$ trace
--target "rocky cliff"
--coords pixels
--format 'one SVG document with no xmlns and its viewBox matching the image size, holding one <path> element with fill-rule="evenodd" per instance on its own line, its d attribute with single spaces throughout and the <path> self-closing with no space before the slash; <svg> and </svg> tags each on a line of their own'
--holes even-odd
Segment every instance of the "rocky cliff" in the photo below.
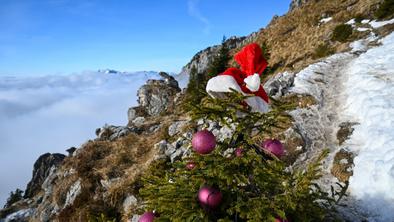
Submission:
<svg viewBox="0 0 394 222">
<path fill-rule="evenodd" d="M 193 57 L 190 62 L 183 67 L 181 73 L 179 74 L 184 74 L 188 75 L 193 67 L 195 67 L 197 71 L 197 73 L 203 73 L 207 71 L 208 66 L 212 61 L 219 51 L 222 46 L 222 45 L 214 45 L 202 50 L 195 55 Z M 229 49 L 235 49 L 239 47 L 248 43 L 253 42 L 256 37 L 256 33 L 251 33 L 253 34 L 246 36 L 248 37 L 231 37 L 225 41 L 224 41 L 223 45 L 228 48 Z"/>
<path fill-rule="evenodd" d="M 63 161 L 66 156 L 62 154 L 54 154 L 46 153 L 39 157 L 35 163 L 33 169 L 33 175 L 31 180 L 28 184 L 24 194 L 24 198 L 31 198 L 37 194 L 41 191 L 41 187 L 43 183 L 50 173 L 52 168 L 57 168 Z"/>
<path fill-rule="evenodd" d="M 292 0 L 290 4 L 290 10 L 294 10 L 296 8 L 300 7 L 309 2 L 313 2 L 310 0 Z M 315 1 L 319 1 L 317 0 L 312 0 Z"/>
</svg>

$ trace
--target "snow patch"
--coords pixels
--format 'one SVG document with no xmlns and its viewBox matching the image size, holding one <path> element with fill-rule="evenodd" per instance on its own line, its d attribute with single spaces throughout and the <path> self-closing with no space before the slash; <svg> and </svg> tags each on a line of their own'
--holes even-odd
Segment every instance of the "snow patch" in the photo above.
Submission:
<svg viewBox="0 0 394 222">
<path fill-rule="evenodd" d="M 378 28 L 382 27 L 389 24 L 394 24 L 394 19 L 390 19 L 392 20 L 382 21 L 375 21 L 377 20 L 371 21 L 370 20 L 369 25 L 375 29 Z"/>
<path fill-rule="evenodd" d="M 360 205 L 368 215 L 370 221 L 391 221 L 394 217 L 394 101 L 394 32 L 386 37 L 381 41 L 382 46 L 371 49 L 350 63 L 346 73 L 348 79 L 345 84 L 346 88 L 346 93 L 348 97 L 345 104 L 345 113 L 352 121 L 356 121 L 361 124 L 355 126 L 353 134 L 347 142 L 349 149 L 358 154 L 354 160 L 355 165 L 353 175 L 350 179 L 350 184 L 349 188 L 352 195 L 360 201 Z M 378 27 L 375 23 L 371 22 L 371 26 Z"/>
<path fill-rule="evenodd" d="M 332 17 L 327 17 L 329 18 L 324 18 L 320 20 L 320 23 L 326 23 L 332 20 Z"/>
<path fill-rule="evenodd" d="M 362 32 L 369 31 L 370 29 L 369 28 L 359 27 L 358 26 L 357 31 Z"/>
<path fill-rule="evenodd" d="M 346 24 L 351 25 L 355 24 L 355 19 L 354 18 L 345 23 Z"/>
</svg>

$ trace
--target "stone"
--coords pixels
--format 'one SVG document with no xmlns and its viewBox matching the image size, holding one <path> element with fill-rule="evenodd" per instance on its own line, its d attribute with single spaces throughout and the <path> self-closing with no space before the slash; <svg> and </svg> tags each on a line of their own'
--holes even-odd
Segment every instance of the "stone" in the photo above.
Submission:
<svg viewBox="0 0 394 222">
<path fill-rule="evenodd" d="M 81 179 L 79 179 L 72 185 L 71 186 L 68 191 L 66 196 L 66 200 L 64 206 L 64 208 L 72 205 L 77 197 L 82 191 L 81 183 Z"/>
<path fill-rule="evenodd" d="M 137 116 L 136 114 L 136 110 L 132 107 L 128 109 L 128 114 L 127 112 L 128 116 L 128 121 L 130 122 L 134 120 Z"/>
<path fill-rule="evenodd" d="M 181 91 L 176 80 L 171 76 L 162 73 L 162 78 L 164 75 L 164 80 L 153 80 L 151 79 L 147 81 L 145 85 L 140 88 L 137 93 L 138 98 L 138 102 L 140 106 L 147 115 L 153 116 L 157 116 L 168 110 L 174 103 L 174 98 L 177 93 Z"/>
<path fill-rule="evenodd" d="M 294 73 L 285 72 L 277 75 L 272 78 L 271 78 L 264 84 L 264 88 L 268 95 L 277 98 L 285 95 L 294 84 Z"/>
<path fill-rule="evenodd" d="M 131 209 L 133 206 L 137 206 L 138 202 L 137 198 L 133 195 L 128 195 L 130 196 L 127 196 L 123 202 L 123 211 L 126 213 L 128 213 Z"/>
<path fill-rule="evenodd" d="M 183 128 L 183 127 L 187 125 L 188 121 L 177 121 L 175 122 L 169 126 L 168 131 L 169 136 L 171 136 L 171 137 L 181 132 Z"/>
<path fill-rule="evenodd" d="M 170 159 L 171 163 L 175 163 L 173 162 L 180 160 L 182 158 L 184 151 L 181 149 L 177 149 L 175 152 L 170 155 Z"/>
<path fill-rule="evenodd" d="M 145 118 L 143 117 L 137 117 L 131 122 L 137 127 L 139 127 L 143 125 L 145 120 Z"/>
<path fill-rule="evenodd" d="M 135 222 L 139 222 L 140 215 L 133 215 L 131 219 L 128 221 Z"/>
<path fill-rule="evenodd" d="M 36 209 L 27 208 L 29 209 L 23 209 L 13 213 L 7 216 L 4 220 L 4 222 L 28 222 L 31 216 L 34 214 L 35 210 Z"/>
<path fill-rule="evenodd" d="M 108 125 L 106 124 L 99 130 L 98 137 L 99 140 L 110 140 L 112 141 L 125 136 L 131 133 L 141 133 L 142 130 L 139 128 L 135 126 L 129 126 L 131 127 L 125 126 L 118 126 Z"/>
<path fill-rule="evenodd" d="M 161 127 L 161 125 L 159 124 L 155 124 L 157 125 L 150 126 L 148 129 L 148 133 L 154 133 L 158 131 Z"/>
<path fill-rule="evenodd" d="M 78 149 L 74 147 L 70 147 L 70 148 L 65 151 L 68 152 L 68 156 L 70 157 L 73 156 L 74 152 Z"/>
<path fill-rule="evenodd" d="M 62 154 L 54 153 L 56 154 L 54 154 L 47 153 L 42 155 L 38 158 L 34 164 L 33 173 L 32 178 L 28 184 L 24 195 L 24 198 L 30 198 L 40 192 L 42 188 L 41 187 L 43 183 L 50 173 L 52 167 L 61 165 L 61 164 L 66 156 Z"/>
<path fill-rule="evenodd" d="M 166 84 L 174 88 L 179 88 L 178 82 L 176 81 L 174 77 L 165 72 L 159 72 L 159 74 L 164 80 Z"/>
<path fill-rule="evenodd" d="M 221 128 L 220 127 L 219 133 L 217 137 L 217 140 L 221 142 L 222 142 L 226 139 L 231 138 L 234 132 L 236 127 L 235 124 L 231 124 L 231 126 L 230 127 L 226 126 L 225 126 Z"/>
<path fill-rule="evenodd" d="M 163 140 L 153 146 L 158 151 L 158 155 L 155 159 L 168 159 L 172 162 L 174 162 L 181 159 L 190 154 L 185 146 L 187 140 L 181 137 L 179 137 L 177 141 L 173 142 L 172 144 L 167 142 L 166 140 Z"/>
<path fill-rule="evenodd" d="M 300 7 L 311 1 L 312 0 L 292 0 L 290 4 L 290 11 Z"/>
</svg>

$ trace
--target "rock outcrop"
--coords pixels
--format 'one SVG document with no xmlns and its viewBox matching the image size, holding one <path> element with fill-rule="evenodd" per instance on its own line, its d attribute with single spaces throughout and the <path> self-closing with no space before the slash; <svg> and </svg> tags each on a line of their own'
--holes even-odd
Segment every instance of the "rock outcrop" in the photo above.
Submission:
<svg viewBox="0 0 394 222">
<path fill-rule="evenodd" d="M 215 45 L 202 50 L 195 55 L 188 64 L 183 67 L 181 72 L 180 75 L 189 75 L 191 71 L 192 68 L 195 67 L 197 71 L 197 73 L 203 73 L 207 71 L 208 66 L 218 53 L 221 47 L 221 45 Z M 235 37 L 235 36 L 228 39 L 224 42 L 224 44 L 229 50 L 235 49 L 247 43 L 248 42 L 252 42 L 257 35 L 257 33 L 256 32 L 249 35 L 246 37 Z"/>
<path fill-rule="evenodd" d="M 294 82 L 294 73 L 285 72 L 284 73 L 280 73 L 267 81 L 264 85 L 264 88 L 268 95 L 276 98 L 282 96 L 283 96 L 287 93 L 291 86 L 293 86 Z"/>
<path fill-rule="evenodd" d="M 52 167 L 54 166 L 56 167 L 61 164 L 66 156 L 62 154 L 55 153 L 55 154 L 46 153 L 46 154 L 41 155 L 37 160 L 34 165 L 33 174 L 31 181 L 28 183 L 24 196 L 24 198 L 30 198 L 32 197 L 41 191 L 41 188 L 43 183 L 49 174 Z"/>
<path fill-rule="evenodd" d="M 290 4 L 290 10 L 292 10 L 296 8 L 300 7 L 305 4 L 311 1 L 312 0 L 292 0 Z M 316 1 L 318 0 L 314 0 Z"/>
<path fill-rule="evenodd" d="M 99 140 L 108 140 L 112 141 L 124 136 L 125 136 L 131 133 L 140 133 L 141 131 L 141 129 L 137 127 L 117 126 L 111 125 L 107 125 L 107 124 L 102 127 L 97 129 L 96 130 L 96 134 Z"/>
<path fill-rule="evenodd" d="M 140 88 L 137 93 L 138 99 L 140 106 L 145 113 L 150 116 L 155 116 L 159 115 L 164 112 L 171 107 L 172 103 L 177 93 L 182 90 L 178 87 L 178 82 L 171 76 L 166 73 L 162 72 L 159 74 L 164 78 L 161 80 L 148 80 L 147 83 Z M 129 121 L 131 117 L 136 117 L 132 115 L 132 111 L 129 110 Z"/>
</svg>

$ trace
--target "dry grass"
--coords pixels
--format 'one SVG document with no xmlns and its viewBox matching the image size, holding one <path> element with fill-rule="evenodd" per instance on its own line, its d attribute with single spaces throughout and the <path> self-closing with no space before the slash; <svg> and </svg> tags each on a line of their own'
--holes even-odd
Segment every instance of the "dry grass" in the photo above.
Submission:
<svg viewBox="0 0 394 222">
<path fill-rule="evenodd" d="M 353 0 L 327 0 L 325 1 L 311 1 L 311 3 L 296 9 L 283 16 L 271 21 L 267 28 L 259 31 L 254 42 L 261 44 L 266 43 L 271 52 L 269 63 L 272 67 L 280 63 L 280 67 L 275 72 L 281 72 L 285 70 L 294 71 L 298 71 L 315 61 L 314 55 L 314 51 L 319 45 L 324 44 L 329 41 L 333 30 L 335 26 L 343 23 L 361 14 L 366 17 L 372 17 L 374 11 L 375 11 L 380 0 L 365 0 L 361 1 Z M 331 45 L 335 51 L 342 51 L 345 47 L 346 43 L 341 43 L 337 42 Z M 324 24 L 318 24 L 323 15 L 332 16 L 333 20 Z M 236 53 L 240 48 L 232 50 L 232 54 Z M 230 65 L 235 65 L 232 60 Z"/>
<path fill-rule="evenodd" d="M 139 177 L 154 159 L 156 152 L 153 148 L 155 143 L 159 141 L 158 133 L 148 136 L 139 136 L 135 134 L 131 134 L 115 141 L 92 141 L 86 144 L 81 152 L 77 156 L 66 159 L 63 169 L 75 169 L 76 173 L 64 178 L 57 182 L 60 186 L 55 186 L 54 193 L 54 201 L 61 206 L 64 204 L 67 192 L 72 184 L 79 178 L 82 180 L 82 192 L 76 199 L 73 205 L 63 210 L 59 216 L 59 221 L 86 221 L 89 216 L 102 213 L 119 217 L 121 212 L 116 209 L 122 209 L 122 205 L 124 198 L 138 190 Z M 119 178 L 110 185 L 108 189 L 102 186 L 101 181 L 109 181 L 115 178 Z"/>
<path fill-rule="evenodd" d="M 76 173 L 64 178 L 57 182 L 54 193 L 54 201 L 61 206 L 65 203 L 67 192 L 72 184 L 80 178 L 82 179 L 82 192 L 76 199 L 72 207 L 69 207 L 63 210 L 58 217 L 60 221 L 85 221 L 92 216 L 98 216 L 102 213 L 107 216 L 125 220 L 128 215 L 136 211 L 136 209 L 131 209 L 131 212 L 122 212 L 124 199 L 129 195 L 133 194 L 137 194 L 140 187 L 140 180 L 141 176 L 154 160 L 158 151 L 154 149 L 154 145 L 163 139 L 171 139 L 168 134 L 168 126 L 176 120 L 186 119 L 186 116 L 180 108 L 179 104 L 183 102 L 182 96 L 169 108 L 166 113 L 159 116 L 150 117 L 146 117 L 144 124 L 141 128 L 145 130 L 139 135 L 135 134 L 131 134 L 113 141 L 89 141 L 75 157 L 67 158 L 62 168 L 63 170 L 70 169 L 75 169 Z M 151 126 L 160 125 L 160 128 L 154 134 L 147 131 Z M 115 178 L 109 187 L 103 187 L 102 181 L 110 181 Z"/>
<path fill-rule="evenodd" d="M 353 173 L 351 169 L 353 165 L 353 161 L 354 157 L 353 153 L 346 151 L 342 149 L 335 155 L 334 160 L 333 166 L 331 170 L 331 172 L 339 181 L 344 182 L 348 181 L 350 177 L 351 175 L 352 177 Z"/>
</svg>

